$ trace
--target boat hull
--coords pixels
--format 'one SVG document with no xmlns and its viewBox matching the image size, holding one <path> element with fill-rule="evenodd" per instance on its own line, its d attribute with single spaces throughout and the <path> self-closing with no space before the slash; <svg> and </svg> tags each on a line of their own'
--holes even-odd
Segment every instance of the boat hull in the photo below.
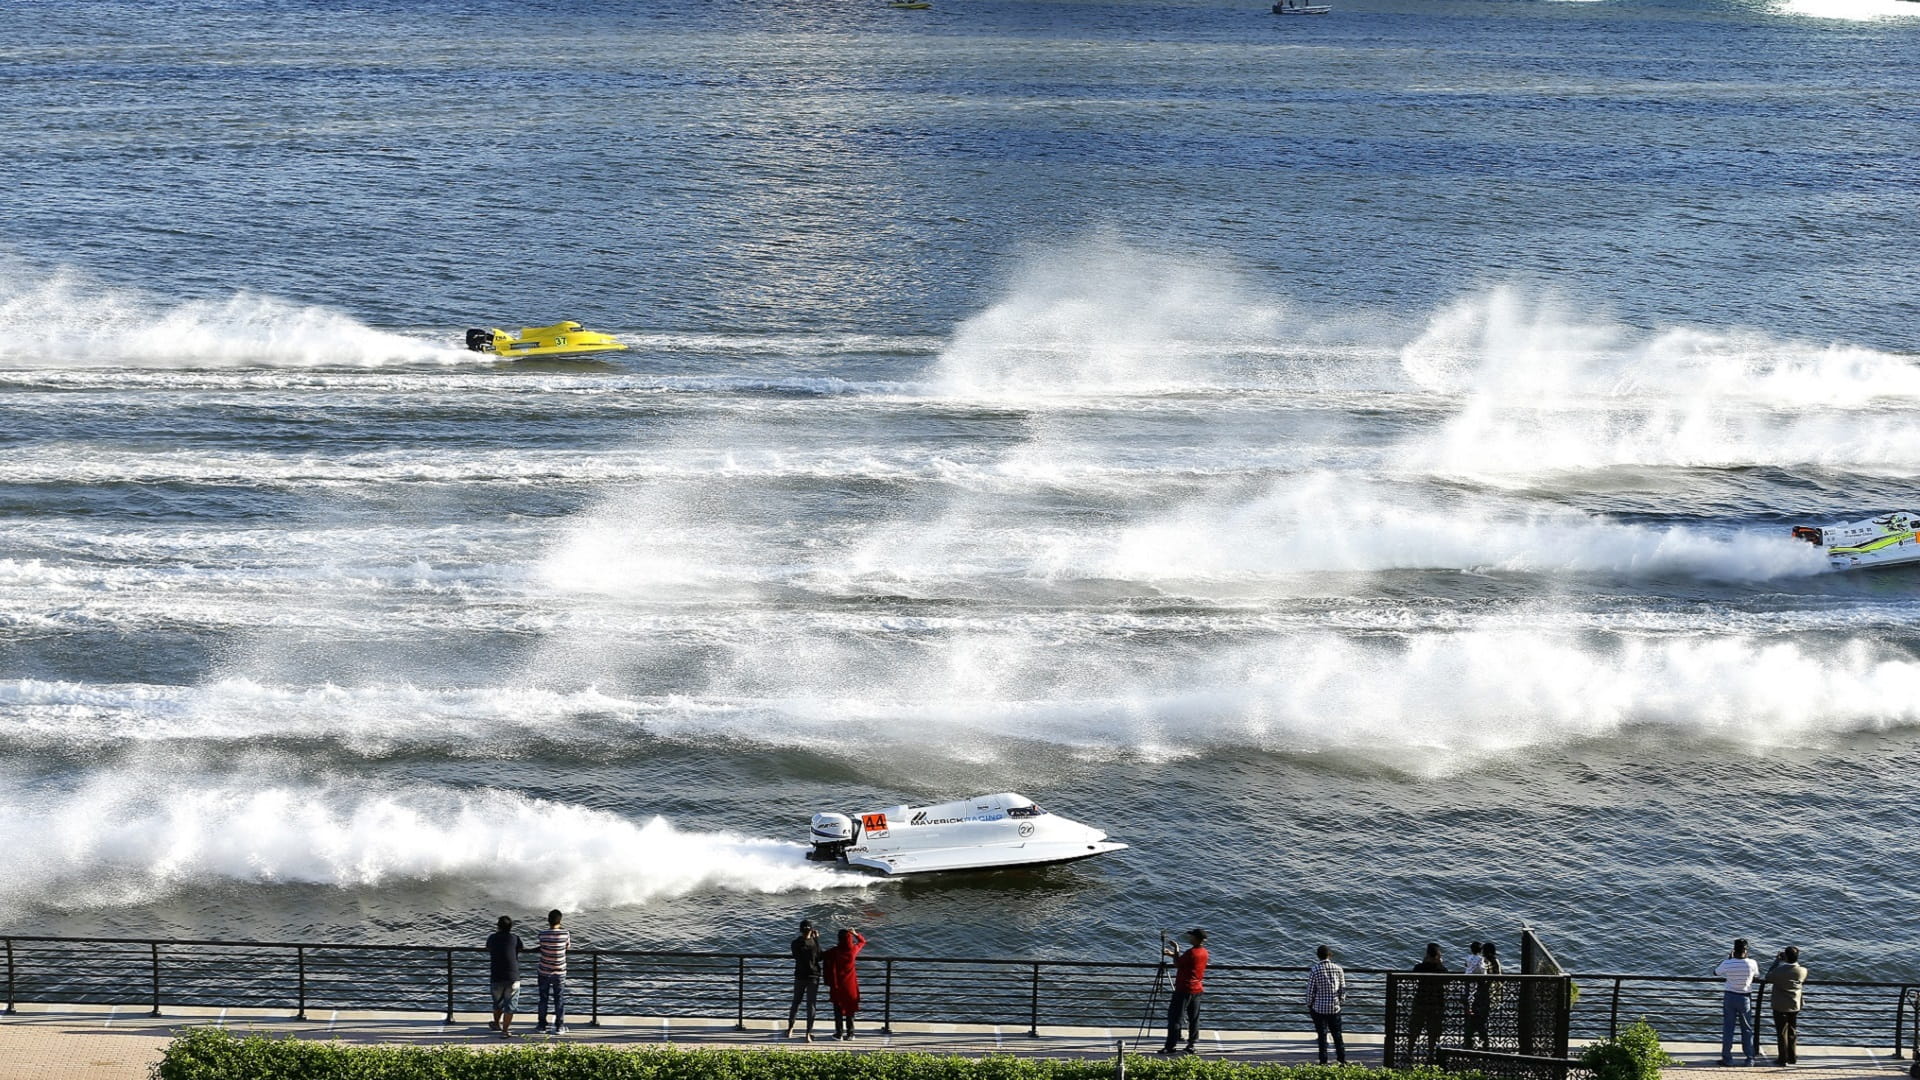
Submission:
<svg viewBox="0 0 1920 1080">
<path fill-rule="evenodd" d="M 1088 844 L 1063 843 L 1035 845 L 1009 849 L 966 849 L 883 856 L 877 857 L 862 853 L 848 852 L 845 863 L 850 867 L 873 871 L 889 876 L 961 871 L 981 871 L 1052 865 L 1082 860 L 1125 849 L 1129 845 L 1108 841 L 1098 841 Z"/>
<path fill-rule="evenodd" d="M 608 334 L 586 330 L 578 323 L 569 321 L 542 327 L 523 328 L 516 336 L 498 328 L 469 330 L 467 337 L 468 348 L 474 351 L 490 353 L 512 360 L 539 358 L 545 359 L 594 357 L 629 350 L 628 346 Z"/>
</svg>

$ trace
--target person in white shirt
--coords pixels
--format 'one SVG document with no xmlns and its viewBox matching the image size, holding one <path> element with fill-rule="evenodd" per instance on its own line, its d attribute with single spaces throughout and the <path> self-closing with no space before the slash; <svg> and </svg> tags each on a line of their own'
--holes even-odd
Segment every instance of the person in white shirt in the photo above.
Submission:
<svg viewBox="0 0 1920 1080">
<path fill-rule="evenodd" d="M 1723 1029 L 1721 1066 L 1731 1066 L 1734 1031 L 1738 1028 L 1746 1064 L 1751 1066 L 1756 1053 L 1756 1041 L 1749 1006 L 1751 986 L 1759 976 L 1758 964 L 1748 956 L 1748 940 L 1741 938 L 1734 941 L 1731 955 L 1714 969 L 1713 974 L 1725 980 L 1723 995 Z"/>
<path fill-rule="evenodd" d="M 1476 1024 L 1478 1016 L 1474 1008 L 1475 988 L 1468 984 L 1461 986 L 1461 996 L 1466 1008 L 1467 1016 L 1465 1035 L 1465 1045 L 1470 1049 L 1476 1045 L 1476 1036 L 1484 1038 L 1484 1028 Z M 1486 973 L 1482 942 L 1476 940 L 1470 943 L 1468 957 L 1463 968 L 1463 975 L 1478 975 Z M 1479 987 L 1479 992 L 1484 995 L 1486 987 Z"/>
</svg>

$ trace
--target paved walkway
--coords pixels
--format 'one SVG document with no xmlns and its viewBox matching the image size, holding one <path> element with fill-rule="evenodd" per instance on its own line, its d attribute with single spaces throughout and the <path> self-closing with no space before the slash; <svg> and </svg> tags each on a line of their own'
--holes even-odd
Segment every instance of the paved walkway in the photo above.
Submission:
<svg viewBox="0 0 1920 1080">
<path fill-rule="evenodd" d="M 451 1025 L 417 1013 L 313 1012 L 305 1022 L 266 1010 L 175 1009 L 156 1019 L 143 1007 L 21 1005 L 16 1015 L 0 1016 L 0 1080 L 143 1080 L 176 1029 L 213 1023 L 233 1030 L 365 1044 L 508 1046 L 488 1028 L 485 1014 L 458 1014 Z M 870 1023 L 852 1045 L 826 1038 L 810 1044 L 781 1038 L 783 1024 L 751 1019 L 746 1030 L 737 1030 L 733 1021 L 624 1017 L 603 1019 L 599 1027 L 575 1026 L 562 1041 L 615 1046 L 661 1045 L 795 1048 L 817 1052 L 899 1050 L 971 1055 L 995 1053 L 1060 1057 L 1109 1057 L 1119 1038 L 1132 1042 L 1133 1030 L 1043 1027 L 1037 1037 L 1022 1029 L 976 1025 L 900 1024 L 887 1036 Z M 1907 1063 L 1868 1049 L 1807 1048 L 1799 1068 L 1739 1070 L 1744 1077 L 1793 1075 L 1797 1080 L 1888 1080 L 1905 1076 Z M 1308 1063 L 1317 1060 L 1312 1033 L 1221 1032 L 1203 1040 L 1202 1054 L 1239 1060 Z M 1718 1046 L 1683 1044 L 1668 1048 L 1686 1063 L 1668 1071 L 1669 1080 L 1725 1080 L 1729 1072 L 1714 1067 Z M 1356 1035 L 1349 1038 L 1351 1060 L 1377 1066 L 1381 1057 L 1379 1036 Z M 530 1035 L 512 1045 L 538 1044 L 549 1037 Z M 823 1036 L 832 1030 L 829 1018 L 818 1029 Z"/>
</svg>

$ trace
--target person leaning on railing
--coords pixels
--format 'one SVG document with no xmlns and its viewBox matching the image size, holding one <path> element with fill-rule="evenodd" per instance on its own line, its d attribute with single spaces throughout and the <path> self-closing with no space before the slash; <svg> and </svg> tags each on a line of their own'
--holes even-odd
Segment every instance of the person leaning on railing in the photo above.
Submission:
<svg viewBox="0 0 1920 1080">
<path fill-rule="evenodd" d="M 1774 990 L 1773 1006 L 1778 1066 L 1789 1066 L 1797 1063 L 1798 1020 L 1802 1006 L 1803 988 L 1808 975 L 1807 969 L 1798 962 L 1800 954 L 1796 947 L 1789 947 L 1778 953 L 1763 980 Z"/>
<path fill-rule="evenodd" d="M 1330 1035 L 1339 1064 L 1346 1064 L 1341 1013 L 1346 987 L 1344 971 L 1333 959 L 1329 946 L 1322 944 L 1316 948 L 1317 962 L 1310 967 L 1307 982 L 1307 1004 L 1315 1029 L 1320 1065 L 1328 1065 L 1328 1043 Z"/>
</svg>

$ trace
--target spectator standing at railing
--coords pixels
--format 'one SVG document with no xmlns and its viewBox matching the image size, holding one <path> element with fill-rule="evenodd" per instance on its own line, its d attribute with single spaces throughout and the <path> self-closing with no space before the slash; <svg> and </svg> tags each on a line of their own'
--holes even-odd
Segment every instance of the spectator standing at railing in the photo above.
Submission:
<svg viewBox="0 0 1920 1080">
<path fill-rule="evenodd" d="M 553 1003 L 553 1034 L 566 1034 L 568 1030 L 564 1023 L 565 982 L 567 970 L 567 953 L 570 946 L 570 933 L 562 927 L 563 913 L 555 908 L 547 914 L 548 927 L 537 935 L 537 946 L 539 955 L 537 971 L 538 1013 L 536 1032 L 548 1031 L 547 1016 L 549 993 Z"/>
<path fill-rule="evenodd" d="M 488 937 L 486 944 L 490 965 L 490 988 L 494 1019 L 489 1025 L 490 1029 L 497 1030 L 503 1038 L 514 1038 L 511 1027 L 519 990 L 518 963 L 519 954 L 526 950 L 523 941 L 512 932 L 513 921 L 510 917 L 503 915 L 498 918 L 496 932 Z"/>
<path fill-rule="evenodd" d="M 1492 1009 L 1494 989 L 1488 980 L 1475 980 L 1469 1001 L 1468 1016 L 1465 1043 L 1469 1049 L 1475 1048 L 1477 1040 L 1480 1049 L 1489 1049 L 1488 1027 Z M 1503 974 L 1495 942 L 1488 941 L 1479 943 L 1480 955 L 1469 961 L 1467 974 L 1496 975 Z M 1478 961 L 1477 970 L 1474 960 Z"/>
<path fill-rule="evenodd" d="M 835 1015 L 835 1039 L 854 1040 L 854 1018 L 859 1006 L 859 988 L 856 963 L 858 955 L 866 943 L 866 939 L 856 931 L 844 928 L 839 931 L 838 943 L 822 953 L 822 965 Z"/>
<path fill-rule="evenodd" d="M 799 926 L 798 936 L 792 941 L 790 949 L 795 963 L 793 992 L 785 1038 L 792 1038 L 800 1006 L 804 998 L 807 1009 L 805 1040 L 812 1043 L 819 983 L 822 975 L 822 954 L 816 929 L 810 920 L 803 920 Z M 836 1035 L 840 1028 L 836 1022 Z"/>
<path fill-rule="evenodd" d="M 1333 960 L 1329 946 L 1322 944 L 1316 950 L 1317 961 L 1310 967 L 1307 982 L 1307 1002 L 1315 1030 L 1320 1065 L 1328 1065 L 1328 1043 L 1330 1034 L 1338 1063 L 1346 1064 L 1341 1013 L 1346 986 L 1343 969 Z"/>
<path fill-rule="evenodd" d="M 1757 1049 L 1750 1008 L 1750 996 L 1752 985 L 1760 974 L 1757 963 L 1748 956 L 1748 940 L 1741 938 L 1735 940 L 1729 957 L 1718 964 L 1712 974 L 1725 980 L 1723 991 L 1723 1020 L 1721 1066 L 1733 1066 L 1732 1050 L 1735 1030 L 1738 1029 L 1747 1066 L 1752 1066 Z"/>
<path fill-rule="evenodd" d="M 1446 992 L 1445 980 L 1426 978 L 1416 981 L 1412 1018 L 1410 1043 L 1417 1043 L 1423 1034 L 1427 1035 L 1429 1056 L 1428 1063 L 1433 1061 L 1444 1027 Z M 1422 960 L 1413 967 L 1413 972 L 1428 975 L 1445 974 L 1450 972 L 1442 958 L 1441 949 L 1437 943 L 1428 943 Z"/>
<path fill-rule="evenodd" d="M 1467 1015 L 1465 1045 L 1469 1048 L 1473 1047 L 1476 1034 L 1474 1003 L 1475 987 L 1471 980 L 1462 984 L 1460 996 Z M 1470 943 L 1468 956 L 1463 967 L 1462 974 L 1467 975 L 1485 974 L 1485 964 L 1482 952 L 1484 944 L 1476 939 Z"/>
<path fill-rule="evenodd" d="M 1802 1005 L 1803 988 L 1808 975 L 1807 969 L 1798 962 L 1800 954 L 1797 947 L 1788 947 L 1778 954 L 1765 976 L 1765 981 L 1774 990 L 1773 1011 L 1776 1035 L 1777 1065 L 1789 1066 L 1797 1063 L 1798 1020 Z"/>
<path fill-rule="evenodd" d="M 1187 1031 L 1184 1052 L 1190 1054 L 1197 1052 L 1197 1042 L 1200 1029 L 1200 1003 L 1204 988 L 1204 973 L 1211 957 L 1205 946 L 1208 935 L 1205 930 L 1196 928 L 1187 933 L 1189 948 L 1184 952 L 1169 944 L 1162 954 L 1175 959 L 1174 987 L 1169 1006 L 1167 1039 L 1159 1054 L 1171 1055 L 1182 1051 L 1179 1044 L 1182 1017 L 1185 1017 Z"/>
</svg>

